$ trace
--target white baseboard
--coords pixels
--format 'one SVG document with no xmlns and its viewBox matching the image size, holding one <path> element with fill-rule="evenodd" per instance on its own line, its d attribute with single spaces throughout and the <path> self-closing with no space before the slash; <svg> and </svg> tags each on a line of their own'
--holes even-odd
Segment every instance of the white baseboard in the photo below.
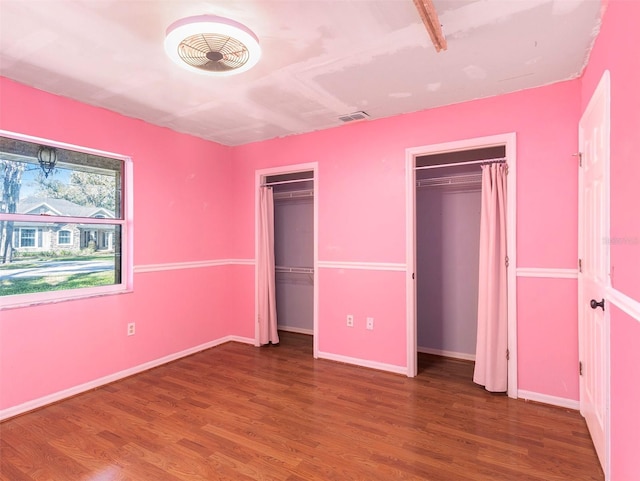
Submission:
<svg viewBox="0 0 640 481">
<path fill-rule="evenodd" d="M 579 411 L 580 407 L 580 402 L 577 400 L 570 399 L 547 395 L 529 391 L 522 390 L 518 390 L 518 398 L 542 403 L 570 409 Z"/>
<path fill-rule="evenodd" d="M 14 406 L 0 410 L 0 421 L 28 412 L 96 388 L 122 379 L 142 372 L 213 347 L 232 341 L 253 344 L 253 339 L 236 336 L 227 336 L 222 338 L 153 360 L 125 370 L 115 373 L 54 393 Z"/>
<path fill-rule="evenodd" d="M 420 353 L 425 353 L 440 356 L 451 358 L 464 360 L 475 361 L 475 354 L 460 353 L 458 352 L 436 349 L 429 348 L 425 347 L 418 347 L 417 350 Z"/>
<path fill-rule="evenodd" d="M 301 328 L 290 326 L 286 326 L 278 325 L 278 330 L 295 333 L 309 335 L 313 335 L 313 329 L 309 329 Z"/>
<path fill-rule="evenodd" d="M 401 366 L 360 359 L 331 353 L 321 352 L 317 352 L 317 358 L 335 361 L 380 370 L 405 375 L 407 374 L 407 370 L 406 366 Z"/>
<path fill-rule="evenodd" d="M 244 337 L 240 336 L 236 336 L 230 335 L 232 336 L 226 336 L 221 344 L 225 342 L 238 342 L 253 345 L 255 345 L 255 339 L 253 338 Z"/>
</svg>

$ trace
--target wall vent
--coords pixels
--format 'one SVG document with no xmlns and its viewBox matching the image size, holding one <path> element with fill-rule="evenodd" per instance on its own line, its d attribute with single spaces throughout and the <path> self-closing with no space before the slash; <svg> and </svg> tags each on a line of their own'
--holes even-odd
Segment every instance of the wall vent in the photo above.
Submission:
<svg viewBox="0 0 640 481">
<path fill-rule="evenodd" d="M 349 114 L 340 116 L 339 119 L 340 120 L 345 123 L 355 121 L 365 120 L 369 118 L 369 116 L 366 112 L 362 111 L 358 111 Z"/>
</svg>

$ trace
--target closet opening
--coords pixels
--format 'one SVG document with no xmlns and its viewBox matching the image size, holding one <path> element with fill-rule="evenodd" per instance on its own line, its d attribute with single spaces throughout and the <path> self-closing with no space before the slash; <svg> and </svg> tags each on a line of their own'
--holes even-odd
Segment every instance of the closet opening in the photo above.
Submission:
<svg viewBox="0 0 640 481">
<path fill-rule="evenodd" d="M 272 281 L 271 299 L 265 301 L 267 295 L 264 291 L 265 283 L 261 260 L 267 255 L 258 246 L 256 258 L 257 264 L 256 275 L 257 345 L 276 344 L 293 338 L 283 333 L 292 333 L 309 336 L 314 345 L 315 355 L 316 283 L 316 224 L 315 167 L 302 170 L 277 170 L 260 171 L 259 178 L 258 214 L 260 212 L 262 197 L 265 193 L 271 198 L 272 216 L 269 222 L 272 236 L 270 249 L 273 256 L 268 275 Z M 260 333 L 260 322 L 267 322 L 264 305 L 269 303 L 274 325 L 268 337 Z M 257 243 L 261 244 L 261 220 L 258 215 L 258 230 Z"/>
<path fill-rule="evenodd" d="M 418 352 L 459 359 L 474 361 L 476 352 L 479 272 L 480 218 L 482 175 L 477 160 L 491 159 L 496 162 L 504 159 L 504 146 L 492 148 L 416 157 L 416 280 L 417 302 L 417 334 Z"/>
<path fill-rule="evenodd" d="M 423 353 L 475 362 L 474 380 L 491 391 L 507 391 L 511 397 L 517 397 L 515 358 L 515 204 L 515 157 L 515 134 L 448 144 L 411 149 L 407 150 L 408 226 L 407 326 L 408 376 L 414 376 L 429 366 L 418 366 L 418 354 Z M 501 171 L 501 182 L 484 180 L 486 193 L 499 184 L 503 189 L 501 208 L 503 232 L 500 254 L 487 253 L 487 239 L 494 234 L 487 234 L 487 205 L 491 203 L 483 192 L 483 169 L 487 175 Z M 492 289 L 487 295 L 487 287 L 496 284 L 494 278 L 480 275 L 497 269 L 494 260 L 488 268 L 487 259 L 501 256 L 504 262 L 500 276 L 499 316 L 488 299 L 497 298 Z M 502 366 L 500 387 L 496 390 L 492 368 L 485 383 L 485 365 L 494 363 L 493 359 L 487 360 L 486 350 L 500 353 Z M 486 318 L 500 318 L 502 322 L 486 327 Z M 487 331 L 496 331 L 497 344 L 493 337 L 486 341 Z M 511 269 L 506 265 L 510 254 L 513 262 Z M 481 237 L 481 219 L 484 215 L 485 219 Z M 476 363 L 477 347 L 481 355 Z"/>
</svg>

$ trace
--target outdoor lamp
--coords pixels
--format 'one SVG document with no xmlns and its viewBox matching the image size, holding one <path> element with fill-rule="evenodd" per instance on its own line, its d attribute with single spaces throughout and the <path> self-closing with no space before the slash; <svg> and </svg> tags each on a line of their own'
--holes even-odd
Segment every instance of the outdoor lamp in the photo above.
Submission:
<svg viewBox="0 0 640 481">
<path fill-rule="evenodd" d="M 55 148 L 46 146 L 40 146 L 37 155 L 38 161 L 41 168 L 44 173 L 46 179 L 48 176 L 54 169 L 56 164 L 57 158 L 57 153 Z"/>
</svg>

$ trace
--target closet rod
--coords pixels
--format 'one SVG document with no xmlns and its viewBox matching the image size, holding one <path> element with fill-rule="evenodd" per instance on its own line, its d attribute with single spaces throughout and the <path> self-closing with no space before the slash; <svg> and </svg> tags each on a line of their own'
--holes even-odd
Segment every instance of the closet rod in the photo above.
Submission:
<svg viewBox="0 0 640 481">
<path fill-rule="evenodd" d="M 266 183 L 261 184 L 261 187 L 268 186 L 278 185 L 283 184 L 306 182 L 310 181 L 313 182 L 314 178 L 309 178 L 307 179 L 301 179 L 291 180 L 281 181 L 277 181 Z"/>
<path fill-rule="evenodd" d="M 413 170 L 421 170 L 439 168 L 455 166 L 468 165 L 480 164 L 501 163 L 505 163 L 507 158 L 493 158 L 491 159 L 486 159 L 473 161 L 459 162 L 453 163 L 432 165 L 417 167 Z"/>
<path fill-rule="evenodd" d="M 278 272 L 296 273 L 300 273 L 313 274 L 314 270 L 313 268 L 298 267 L 280 266 L 275 266 L 275 271 Z"/>
</svg>

